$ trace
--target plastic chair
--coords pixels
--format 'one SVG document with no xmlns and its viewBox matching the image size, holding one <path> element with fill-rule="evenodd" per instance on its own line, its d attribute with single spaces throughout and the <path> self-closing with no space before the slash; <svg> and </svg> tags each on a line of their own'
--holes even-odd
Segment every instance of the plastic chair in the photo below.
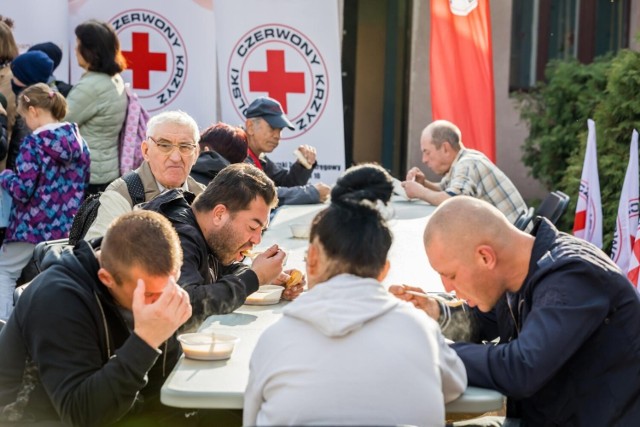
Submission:
<svg viewBox="0 0 640 427">
<path fill-rule="evenodd" d="M 569 203 L 570 197 L 561 191 L 553 191 L 544 199 L 536 211 L 535 215 L 547 218 L 550 221 L 555 225 L 565 212 Z"/>
<path fill-rule="evenodd" d="M 514 226 L 521 230 L 525 230 L 534 217 L 535 211 L 533 207 L 529 207 L 526 211 L 521 212 L 519 216 L 514 223 Z"/>
</svg>

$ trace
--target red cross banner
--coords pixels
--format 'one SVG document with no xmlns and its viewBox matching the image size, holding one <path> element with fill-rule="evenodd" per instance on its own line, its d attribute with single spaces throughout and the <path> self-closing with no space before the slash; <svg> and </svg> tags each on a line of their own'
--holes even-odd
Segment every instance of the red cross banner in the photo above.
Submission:
<svg viewBox="0 0 640 427">
<path fill-rule="evenodd" d="M 218 53 L 219 92 L 222 121 L 235 125 L 244 124 L 246 108 L 256 97 L 267 96 L 278 100 L 287 116 L 294 125 L 296 130 L 283 129 L 279 147 L 268 156 L 272 160 L 288 168 L 296 159 L 292 152 L 301 144 L 309 144 L 317 149 L 318 164 L 312 176 L 312 182 L 333 183 L 344 169 L 344 136 L 340 60 L 339 23 L 337 1 L 293 0 L 274 0 L 267 2 L 256 0 L 215 0 Z"/>
<path fill-rule="evenodd" d="M 69 46 L 75 46 L 74 27 L 89 19 L 97 19 L 111 23 L 119 37 L 122 51 L 128 63 L 128 68 L 122 74 L 125 81 L 129 82 L 145 108 L 153 115 L 164 110 L 183 110 L 195 118 L 202 129 L 217 121 L 216 106 L 216 54 L 215 21 L 213 11 L 213 0 L 183 0 L 179 2 L 160 2 L 152 0 L 70 0 L 69 5 Z M 70 80 L 76 82 L 83 72 L 73 57 Z"/>
<path fill-rule="evenodd" d="M 430 80 L 433 120 L 444 119 L 454 123 L 461 129 L 463 142 L 466 147 L 481 151 L 495 162 L 495 111 L 490 12 L 489 0 L 431 0 Z"/>
</svg>

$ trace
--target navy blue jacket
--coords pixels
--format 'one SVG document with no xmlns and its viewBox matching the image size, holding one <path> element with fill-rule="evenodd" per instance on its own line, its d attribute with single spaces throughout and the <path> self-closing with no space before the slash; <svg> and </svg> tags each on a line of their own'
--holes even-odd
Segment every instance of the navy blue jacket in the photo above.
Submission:
<svg viewBox="0 0 640 427">
<path fill-rule="evenodd" d="M 320 194 L 313 184 L 306 184 L 311 176 L 313 169 L 307 169 L 298 162 L 293 163 L 290 169 L 286 169 L 279 166 L 266 156 L 260 158 L 261 166 L 266 175 L 273 180 L 276 186 L 278 201 L 278 206 L 287 205 L 292 205 L 313 204 L 320 203 Z M 244 162 L 255 165 L 255 162 L 251 156 L 247 156 Z M 318 164 L 315 162 L 314 167 Z"/>
<path fill-rule="evenodd" d="M 197 160 L 190 172 L 190 176 L 198 182 L 206 186 L 210 183 L 221 170 L 230 164 L 222 155 L 214 151 L 201 151 Z"/>
<path fill-rule="evenodd" d="M 465 364 L 470 385 L 495 389 L 508 396 L 508 415 L 520 417 L 526 426 L 640 426 L 640 297 L 627 279 L 607 256 L 593 245 L 557 230 L 551 223 L 544 220 L 534 232 L 536 237 L 527 277 L 518 293 L 505 295 L 511 302 L 501 301 L 496 311 L 501 344 L 495 346 L 465 343 L 452 345 Z"/>
</svg>

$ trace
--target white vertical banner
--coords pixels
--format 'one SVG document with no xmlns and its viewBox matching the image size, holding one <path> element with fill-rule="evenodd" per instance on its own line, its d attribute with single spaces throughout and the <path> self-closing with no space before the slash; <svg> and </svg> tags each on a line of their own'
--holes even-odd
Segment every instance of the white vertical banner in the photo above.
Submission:
<svg viewBox="0 0 640 427">
<path fill-rule="evenodd" d="M 68 25 L 67 0 L 48 0 L 44 2 L 40 0 L 25 0 L 21 1 L 14 0 L 10 1 L 3 1 L 0 12 L 4 16 L 14 20 L 13 35 L 21 53 L 27 51 L 32 45 L 45 42 L 52 42 L 61 48 L 63 54 L 61 63 L 54 73 L 58 80 L 69 81 L 69 64 L 71 58 L 75 63 L 75 57 L 73 50 L 69 51 L 68 38 Z"/>
<path fill-rule="evenodd" d="M 246 110 L 251 101 L 260 96 L 268 96 L 280 101 L 287 116 L 294 125 L 296 130 L 283 129 L 280 145 L 268 158 L 288 168 L 296 160 L 292 152 L 301 144 L 309 144 L 317 149 L 318 164 L 312 176 L 312 181 L 334 182 L 344 169 L 344 142 L 340 55 L 338 1 L 296 0 L 245 0 L 217 0 L 215 4 L 220 84 L 221 117 L 224 122 L 234 125 L 244 123 Z"/>
<path fill-rule="evenodd" d="M 638 132 L 633 130 L 630 149 L 630 157 L 621 193 L 616 224 L 616 228 L 612 245 L 612 251 L 611 258 L 621 269 L 625 274 L 629 271 L 630 261 L 638 227 L 638 201 L 640 190 L 638 162 Z"/>
<path fill-rule="evenodd" d="M 590 242 L 601 248 L 602 246 L 602 211 L 597 158 L 596 133 L 595 122 L 588 118 L 588 134 L 586 150 L 582 172 L 573 230 L 574 235 Z"/>
<path fill-rule="evenodd" d="M 201 128 L 205 128 L 216 121 L 216 89 L 215 24 L 212 0 L 188 0 L 165 2 L 150 0 L 74 0 L 69 3 L 70 20 L 69 34 L 71 46 L 75 46 L 74 30 L 77 25 L 89 19 L 96 19 L 110 23 L 118 35 L 122 51 L 129 65 L 122 74 L 125 81 L 130 82 L 133 89 L 138 95 L 143 106 L 153 115 L 164 110 L 183 110 L 195 118 Z M 71 68 L 71 81 L 76 82 L 84 72 L 75 61 Z"/>
</svg>

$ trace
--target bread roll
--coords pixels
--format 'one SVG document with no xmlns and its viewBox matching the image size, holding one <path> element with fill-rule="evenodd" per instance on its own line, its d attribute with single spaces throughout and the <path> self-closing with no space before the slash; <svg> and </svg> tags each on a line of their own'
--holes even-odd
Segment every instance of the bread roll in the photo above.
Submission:
<svg viewBox="0 0 640 427">
<path fill-rule="evenodd" d="M 303 273 L 297 269 L 293 269 L 290 273 L 290 277 L 285 284 L 285 288 L 289 288 L 298 284 L 302 281 L 303 277 Z"/>
</svg>

